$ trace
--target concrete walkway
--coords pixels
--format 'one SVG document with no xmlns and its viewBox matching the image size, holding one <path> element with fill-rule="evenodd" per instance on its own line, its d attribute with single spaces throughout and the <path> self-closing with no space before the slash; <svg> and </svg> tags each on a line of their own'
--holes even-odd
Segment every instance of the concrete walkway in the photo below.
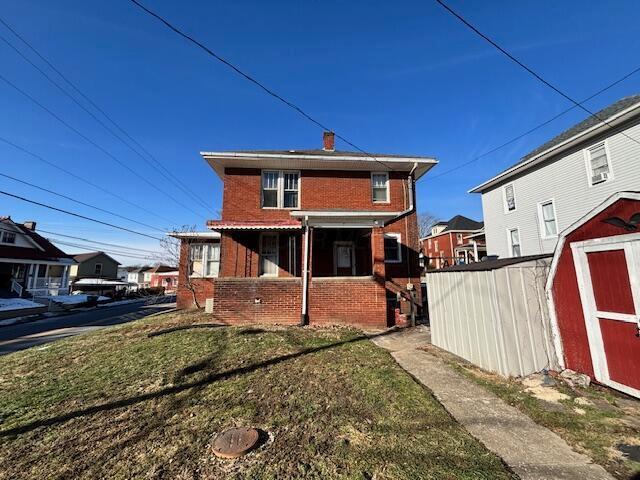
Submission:
<svg viewBox="0 0 640 480">
<path fill-rule="evenodd" d="M 590 480 L 614 480 L 601 466 L 592 463 L 587 456 L 574 452 L 566 442 L 553 432 L 535 423 L 527 416 L 504 402 L 493 394 L 460 375 L 438 358 L 417 348 L 430 343 L 430 333 L 428 327 L 416 327 L 373 338 L 374 343 L 390 351 L 399 365 L 429 389 L 451 415 L 491 451 L 499 456 L 523 480 L 571 479 Z"/>
</svg>

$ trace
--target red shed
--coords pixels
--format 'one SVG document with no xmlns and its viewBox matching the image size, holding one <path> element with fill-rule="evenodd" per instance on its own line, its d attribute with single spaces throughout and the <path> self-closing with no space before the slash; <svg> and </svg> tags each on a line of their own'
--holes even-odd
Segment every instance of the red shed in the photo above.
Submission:
<svg viewBox="0 0 640 480">
<path fill-rule="evenodd" d="M 613 195 L 562 233 L 555 252 L 547 285 L 551 317 L 558 357 L 564 361 L 564 367 L 587 374 L 600 383 L 640 398 L 640 192 L 622 192 Z"/>
</svg>

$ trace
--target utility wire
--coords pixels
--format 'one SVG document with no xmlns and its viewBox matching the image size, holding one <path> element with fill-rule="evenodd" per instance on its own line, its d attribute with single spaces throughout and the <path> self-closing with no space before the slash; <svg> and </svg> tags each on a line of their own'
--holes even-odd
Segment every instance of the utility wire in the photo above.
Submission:
<svg viewBox="0 0 640 480">
<path fill-rule="evenodd" d="M 87 101 L 113 125 L 132 142 L 133 142 L 155 162 L 156 166 L 128 142 L 115 132 L 92 112 L 87 108 L 37 65 L 33 62 L 8 40 L 0 35 L 0 39 L 18 54 L 22 58 L 34 68 L 50 82 L 94 119 L 98 123 L 159 173 L 172 184 L 201 205 L 208 211 L 209 209 L 205 201 L 196 195 L 190 190 L 158 160 L 132 137 L 86 95 L 75 86 L 65 75 L 40 53 L 5 21 L 0 16 L 0 22 L 8 29 L 64 80 L 67 84 Z M 158 166 L 163 170 L 158 170 Z"/>
<path fill-rule="evenodd" d="M 159 255 L 163 252 L 161 252 L 150 250 L 131 247 L 123 245 L 110 243 L 87 239 L 80 237 L 40 229 L 37 231 L 40 232 L 76 240 L 78 240 L 99 245 L 103 245 L 128 250 L 144 253 L 152 255 Z"/>
<path fill-rule="evenodd" d="M 425 179 L 427 180 L 433 180 L 460 169 L 485 157 L 511 144 L 549 124 L 560 117 L 573 110 L 578 107 L 574 105 L 559 113 L 551 118 L 540 124 L 504 143 L 499 146 L 492 149 L 463 163 L 436 175 L 431 176 Z M 638 67 L 633 70 L 622 77 L 616 80 L 580 102 L 582 104 L 587 102 L 625 80 L 640 71 L 640 67 Z"/>
<path fill-rule="evenodd" d="M 59 212 L 96 223 L 100 224 L 138 235 L 153 239 L 158 241 L 162 241 L 160 238 L 140 232 L 99 220 L 49 205 L 32 200 L 7 192 L 0 190 L 0 194 L 20 200 L 24 202 L 36 205 Z"/>
<path fill-rule="evenodd" d="M 178 35 L 195 45 L 209 55 L 217 60 L 251 83 L 255 85 L 266 93 L 292 109 L 312 123 L 326 131 L 332 131 L 336 137 L 357 150 L 390 170 L 395 169 L 379 160 L 374 155 L 370 154 L 350 141 L 346 138 L 328 127 L 307 113 L 300 107 L 283 97 L 252 76 L 242 70 L 229 61 L 213 51 L 205 45 L 188 34 L 182 31 L 160 15 L 151 10 L 136 0 L 129 0 L 147 14 L 157 19 L 167 27 Z"/>
<path fill-rule="evenodd" d="M 613 126 L 606 119 L 602 119 L 595 113 L 551 83 L 510 53 L 489 37 L 452 9 L 445 3 L 441 0 L 434 0 L 446 10 L 474 32 L 522 68 L 533 76 L 542 83 L 579 108 L 588 114 L 613 129 Z M 624 136 L 636 143 L 640 145 L 639 141 L 623 132 L 619 132 Z"/>
<path fill-rule="evenodd" d="M 44 163 L 65 173 L 70 176 L 87 184 L 127 204 L 169 223 L 173 223 L 171 220 L 128 200 L 123 197 L 108 190 L 95 183 L 72 172 L 17 144 L 5 138 L 0 136 L 0 141 L 5 143 L 20 151 L 29 155 Z"/>
<path fill-rule="evenodd" d="M 135 252 L 127 252 L 130 253 L 136 253 L 141 254 L 143 253 L 151 255 L 160 255 L 161 252 L 125 246 L 123 245 L 109 243 L 92 240 L 79 237 L 62 234 L 57 232 L 53 232 L 38 228 L 37 233 L 45 233 L 62 237 L 79 240 L 89 243 L 104 245 L 112 247 L 121 248 L 127 250 L 131 250 Z M 29 237 L 29 235 L 21 231 L 16 230 L 12 230 L 5 228 L 0 227 L 0 231 L 8 232 L 27 237 Z M 93 245 L 88 248 L 95 248 Z"/>
<path fill-rule="evenodd" d="M 81 201 L 68 196 L 34 184 L 0 172 L 0 176 L 23 184 L 65 199 L 73 202 L 96 210 L 105 213 L 109 214 L 128 221 L 151 229 L 159 232 L 164 233 L 165 231 L 156 227 L 132 219 L 111 211 Z"/>
<path fill-rule="evenodd" d="M 158 258 L 154 256 L 135 255 L 129 252 L 122 252 L 114 250 L 107 249 L 103 249 L 102 252 L 120 256 L 143 260 L 154 260 Z M 53 243 L 71 247 L 76 248 L 86 249 L 88 246 L 69 242 L 51 237 L 47 237 L 47 240 Z"/>
<path fill-rule="evenodd" d="M 0 79 L 15 90 L 45 111 L 59 122 L 75 133 L 97 149 L 120 165 L 128 171 L 143 181 L 148 185 L 159 192 L 164 196 L 167 196 L 166 193 L 145 177 L 138 173 L 114 155 L 71 125 L 28 93 L 0 74 Z M 190 211 L 200 218 L 201 215 L 186 205 L 174 198 L 169 196 L 173 201 L 185 209 Z"/>
</svg>

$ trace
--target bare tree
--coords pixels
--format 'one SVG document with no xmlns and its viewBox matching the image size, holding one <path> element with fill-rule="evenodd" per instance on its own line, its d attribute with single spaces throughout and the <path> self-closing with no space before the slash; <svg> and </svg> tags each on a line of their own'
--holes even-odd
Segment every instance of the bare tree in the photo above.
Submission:
<svg viewBox="0 0 640 480">
<path fill-rule="evenodd" d="M 191 292 L 193 303 L 197 308 L 201 308 L 196 296 L 196 287 L 193 283 L 191 274 L 192 266 L 192 260 L 188 257 L 185 260 L 185 265 L 181 269 L 181 252 L 188 256 L 190 252 L 190 245 L 194 239 L 192 238 L 178 238 L 167 236 L 161 240 L 160 245 L 162 250 L 161 261 L 165 262 L 169 265 L 173 266 L 177 266 L 180 271 L 178 281 L 178 288 L 183 288 Z M 182 234 L 183 233 L 192 233 L 196 231 L 195 226 L 189 226 L 185 225 L 180 228 L 174 229 L 174 233 Z M 186 243 L 186 247 L 183 251 L 183 242 Z"/>
<path fill-rule="evenodd" d="M 419 234 L 420 238 L 422 238 L 429 235 L 431 231 L 432 226 L 439 221 L 437 217 L 429 212 L 425 212 L 418 214 L 418 226 Z"/>
</svg>

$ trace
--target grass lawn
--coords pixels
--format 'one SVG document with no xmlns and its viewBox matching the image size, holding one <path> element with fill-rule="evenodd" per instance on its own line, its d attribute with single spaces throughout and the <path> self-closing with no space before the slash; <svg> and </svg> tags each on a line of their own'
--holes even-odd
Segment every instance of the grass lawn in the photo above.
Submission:
<svg viewBox="0 0 640 480">
<path fill-rule="evenodd" d="M 200 313 L 174 313 L 159 316 L 0 357 L 0 478 L 116 478 L 219 479 L 223 478 L 492 479 L 515 478 L 498 459 L 463 430 L 431 395 L 395 364 L 389 354 L 362 337 L 357 330 L 261 327 L 193 327 L 195 322 L 207 323 L 207 316 Z M 211 452 L 212 438 L 220 431 L 231 426 L 253 426 L 269 433 L 269 440 L 245 457 L 234 461 L 216 459 Z M 163 328 L 188 327 L 160 333 Z"/>
<path fill-rule="evenodd" d="M 626 458 L 617 447 L 621 444 L 640 449 L 640 402 L 608 389 L 593 385 L 586 389 L 577 388 L 573 389 L 559 381 L 554 388 L 569 397 L 553 403 L 542 400 L 527 392 L 525 386 L 519 381 L 486 372 L 458 357 L 433 346 L 428 346 L 426 350 L 441 357 L 450 365 L 465 376 L 491 391 L 506 402 L 522 411 L 537 423 L 554 431 L 572 446 L 576 451 L 586 454 L 596 463 L 601 465 L 617 478 L 627 480 L 635 473 L 640 473 L 640 463 Z"/>
</svg>

